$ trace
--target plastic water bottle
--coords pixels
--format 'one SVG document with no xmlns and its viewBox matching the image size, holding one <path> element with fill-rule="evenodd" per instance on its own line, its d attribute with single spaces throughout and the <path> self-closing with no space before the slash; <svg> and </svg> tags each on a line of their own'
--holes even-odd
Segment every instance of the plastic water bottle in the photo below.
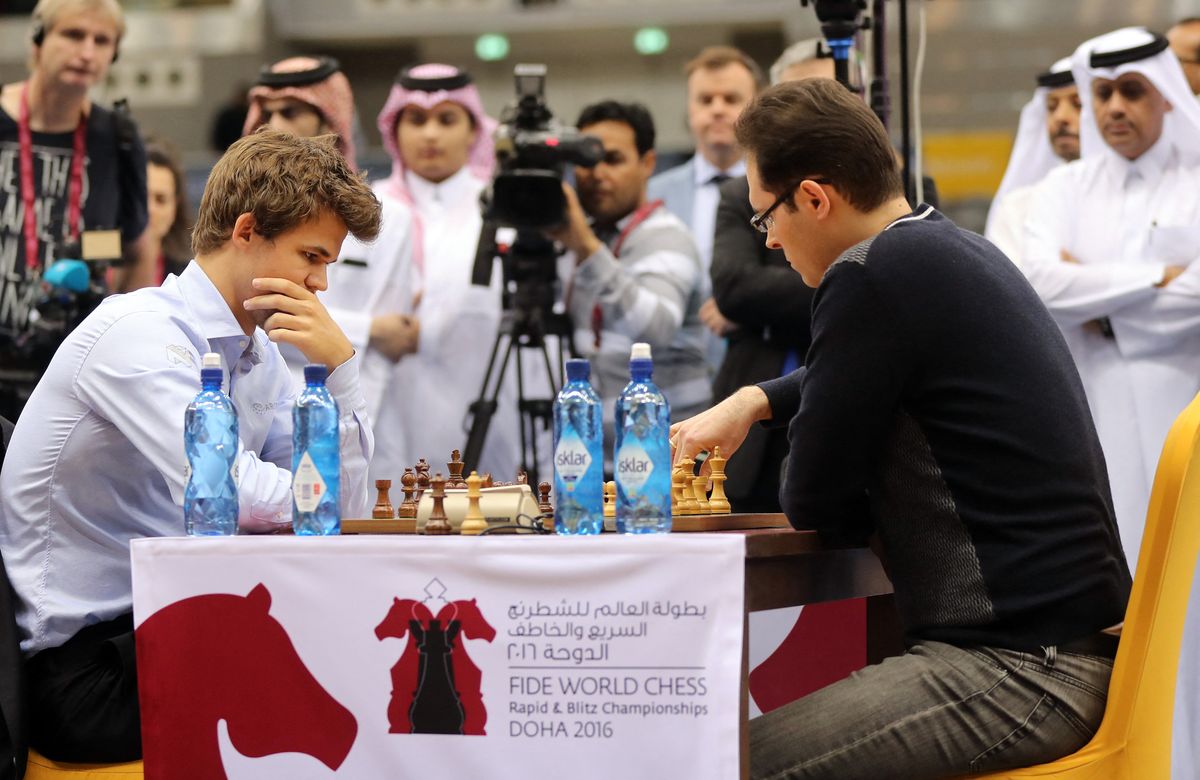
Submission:
<svg viewBox="0 0 1200 780">
<path fill-rule="evenodd" d="M 555 531 L 560 534 L 599 534 L 602 528 L 603 514 L 603 429 L 601 400 L 589 383 L 590 365 L 586 359 L 571 359 L 566 362 L 567 383 L 557 395 L 554 406 L 554 465 Z"/>
<path fill-rule="evenodd" d="M 652 380 L 652 363 L 650 345 L 636 342 L 631 349 L 630 370 L 631 378 L 616 402 L 615 413 L 615 474 L 617 490 L 616 519 L 617 530 L 622 533 L 665 533 L 671 530 L 671 461 L 669 439 L 670 415 L 668 401 Z"/>
<path fill-rule="evenodd" d="M 184 441 L 188 464 L 184 500 L 185 531 L 189 536 L 224 536 L 237 534 L 239 512 L 237 486 L 238 424 L 236 412 L 230 399 L 222 390 L 223 373 L 219 353 L 207 353 L 203 356 L 201 372 L 201 391 L 188 406 L 185 413 Z"/>
<path fill-rule="evenodd" d="M 306 387 L 297 399 L 293 411 L 293 530 L 298 535 L 332 535 L 340 533 L 340 457 L 339 412 L 337 404 L 325 386 L 327 370 L 324 364 L 311 364 L 304 367 Z"/>
</svg>

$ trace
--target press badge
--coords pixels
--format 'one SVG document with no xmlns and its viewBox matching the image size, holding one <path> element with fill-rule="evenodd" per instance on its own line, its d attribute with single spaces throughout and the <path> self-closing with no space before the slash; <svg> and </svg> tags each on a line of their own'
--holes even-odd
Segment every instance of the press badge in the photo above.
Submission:
<svg viewBox="0 0 1200 780">
<path fill-rule="evenodd" d="M 81 259 L 88 261 L 118 260 L 122 257 L 121 244 L 121 235 L 119 230 L 91 230 L 81 232 Z"/>
</svg>

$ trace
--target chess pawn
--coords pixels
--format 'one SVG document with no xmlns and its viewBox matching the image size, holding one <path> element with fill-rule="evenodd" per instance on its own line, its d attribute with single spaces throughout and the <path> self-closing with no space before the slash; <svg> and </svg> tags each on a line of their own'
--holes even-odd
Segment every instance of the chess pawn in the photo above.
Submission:
<svg viewBox="0 0 1200 780">
<path fill-rule="evenodd" d="M 730 513 L 731 509 L 730 503 L 725 495 L 723 486 L 726 480 L 725 470 L 726 458 L 721 457 L 719 447 L 714 447 L 709 461 L 713 486 L 711 495 L 709 499 L 710 511 L 714 514 L 723 514 Z"/>
<path fill-rule="evenodd" d="M 464 465 L 459 449 L 454 449 L 451 454 L 451 459 L 447 464 L 449 474 L 447 487 L 453 489 L 465 489 L 467 486 L 463 478 Z"/>
<path fill-rule="evenodd" d="M 444 503 L 446 479 L 438 471 L 430 481 L 432 492 L 432 508 L 430 516 L 425 524 L 424 531 L 426 535 L 448 535 L 452 533 L 452 527 L 445 512 Z"/>
<path fill-rule="evenodd" d="M 481 510 L 480 505 L 482 480 L 476 471 L 472 471 L 465 481 L 467 491 L 468 507 L 461 528 L 461 534 L 466 535 L 478 535 L 488 528 L 486 519 Z"/>
<path fill-rule="evenodd" d="M 391 480 L 376 480 L 375 485 L 378 491 L 377 500 L 372 510 L 372 519 L 391 519 L 394 515 L 394 510 L 390 499 L 389 492 L 391 485 Z"/>
<path fill-rule="evenodd" d="M 397 516 L 400 518 L 417 518 L 417 503 L 414 497 L 416 489 L 416 476 L 412 468 L 406 468 L 400 480 L 403 491 L 404 497 L 402 502 L 398 509 Z"/>
<path fill-rule="evenodd" d="M 711 514 L 711 506 L 708 499 L 707 490 L 708 477 L 702 476 L 694 476 L 692 480 L 693 493 L 697 504 L 696 514 Z"/>
<path fill-rule="evenodd" d="M 417 489 L 415 497 L 415 501 L 419 504 L 424 494 L 430 487 L 429 467 L 425 460 L 421 458 L 416 467 L 416 485 Z"/>
<path fill-rule="evenodd" d="M 677 466 L 672 472 L 672 515 L 681 515 L 682 511 L 681 506 L 683 498 L 683 487 L 686 476 L 681 466 Z"/>
<path fill-rule="evenodd" d="M 609 481 L 604 483 L 603 494 L 603 517 L 608 518 L 615 518 L 616 494 L 616 486 L 615 481 Z"/>
<path fill-rule="evenodd" d="M 693 489 L 693 483 L 692 479 L 694 467 L 694 459 L 686 458 L 679 463 L 683 475 L 681 499 L 679 505 L 679 515 L 694 515 L 698 513 L 698 504 Z"/>
</svg>

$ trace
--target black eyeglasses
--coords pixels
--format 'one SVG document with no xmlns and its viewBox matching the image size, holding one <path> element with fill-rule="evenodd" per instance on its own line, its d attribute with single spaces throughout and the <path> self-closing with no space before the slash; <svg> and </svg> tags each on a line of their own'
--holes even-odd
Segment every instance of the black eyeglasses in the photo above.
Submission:
<svg viewBox="0 0 1200 780">
<path fill-rule="evenodd" d="M 796 189 L 805 181 L 811 181 L 818 184 L 828 185 L 832 183 L 825 178 L 809 177 L 802 180 L 789 188 L 781 195 L 764 211 L 756 214 L 751 218 L 750 223 L 753 228 L 759 232 L 765 234 L 774 226 L 771 216 L 772 212 L 785 202 L 791 199 Z"/>
</svg>

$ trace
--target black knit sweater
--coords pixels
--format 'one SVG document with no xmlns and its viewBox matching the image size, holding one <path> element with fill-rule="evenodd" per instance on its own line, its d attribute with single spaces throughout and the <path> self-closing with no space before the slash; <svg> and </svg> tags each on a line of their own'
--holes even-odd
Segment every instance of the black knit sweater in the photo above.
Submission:
<svg viewBox="0 0 1200 780">
<path fill-rule="evenodd" d="M 1003 254 L 978 235 L 961 229 L 926 205 L 878 235 L 846 251 L 825 274 L 813 300 L 812 341 L 805 369 L 759 386 L 768 394 L 775 424 L 789 423 L 790 450 L 780 503 L 793 525 L 843 539 L 862 539 L 873 531 L 879 534 L 908 638 L 1027 650 L 1080 638 L 1121 621 L 1130 590 L 1130 576 L 1118 537 L 1103 458 L 1080 380 L 1061 333 L 1023 276 Z"/>
</svg>

